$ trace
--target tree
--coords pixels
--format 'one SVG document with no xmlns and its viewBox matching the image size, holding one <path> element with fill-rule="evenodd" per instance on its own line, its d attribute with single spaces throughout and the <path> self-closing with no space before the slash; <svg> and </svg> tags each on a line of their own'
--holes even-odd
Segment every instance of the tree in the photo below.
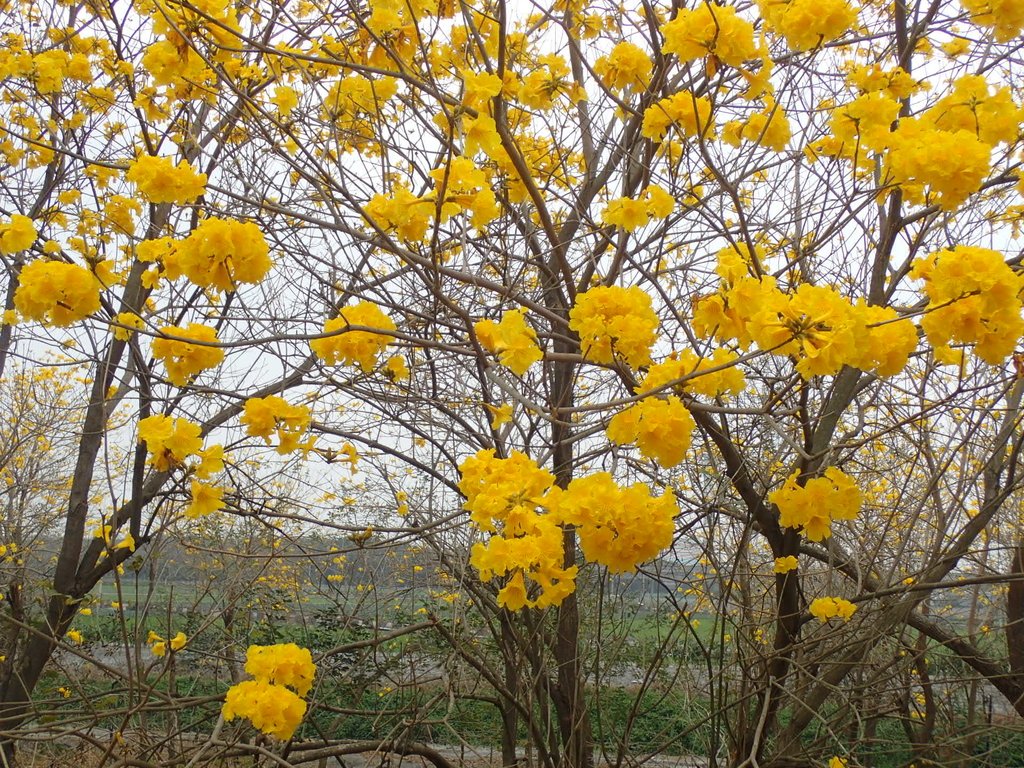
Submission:
<svg viewBox="0 0 1024 768">
<path fill-rule="evenodd" d="M 3 23 L 4 177 L 0 250 L 9 277 L 2 354 L 56 377 L 55 348 L 90 372 L 76 387 L 84 405 L 42 617 L 25 622 L 9 599 L 0 708 L 5 755 L 43 724 L 38 685 L 96 584 L 150 555 L 168 530 L 188 538 L 209 514 L 230 534 L 255 524 L 313 574 L 355 558 L 378 576 L 355 602 L 375 606 L 370 637 L 344 637 L 321 659 L 417 640 L 446 672 L 428 686 L 400 677 L 402 726 L 371 744 L 340 739 L 316 718 L 339 705 L 302 675 L 287 699 L 308 698 L 306 741 L 272 742 L 280 761 L 296 764 L 370 748 L 445 758 L 413 743 L 426 728 L 461 737 L 437 702 L 468 696 L 497 710 L 504 766 L 526 760 L 554 768 L 590 768 L 597 745 L 622 763 L 657 686 L 682 680 L 708 714 L 644 749 L 670 749 L 692 731 L 716 763 L 744 766 L 872 763 L 881 729 L 898 723 L 914 758 L 949 761 L 977 747 L 977 686 L 993 685 L 1011 711 L 1024 715 L 1019 546 L 1019 496 L 1021 307 L 1018 58 L 1024 21 L 1013 2 L 854 4 L 839 0 L 709 4 L 456 3 L 414 0 L 350 3 L 157 2 L 128 9 L 99 0 L 85 4 L 20 3 Z M 262 749 L 201 696 L 187 697 L 142 669 L 113 731 L 156 709 L 195 713 L 201 736 L 180 737 L 170 762 Z M 622 732 L 609 730 L 610 675 L 623 621 L 653 622 L 656 639 Z M 653 614 L 622 608 L 624 578 L 635 572 L 659 595 Z M 982 599 L 1000 601 L 1006 645 L 976 626 Z M 398 628 L 383 619 L 381 587 L 409 596 Z M 433 577 L 399 576 L 390 559 L 429 557 Z M 166 655 L 201 652 L 196 638 L 164 646 Z M 140 646 L 142 627 L 123 622 L 123 643 Z"/>
</svg>

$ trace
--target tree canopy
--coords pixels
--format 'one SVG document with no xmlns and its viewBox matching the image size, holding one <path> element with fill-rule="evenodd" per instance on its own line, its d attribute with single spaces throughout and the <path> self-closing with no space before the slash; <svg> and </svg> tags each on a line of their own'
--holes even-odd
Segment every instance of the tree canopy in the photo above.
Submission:
<svg viewBox="0 0 1024 768">
<path fill-rule="evenodd" d="M 1020 470 L 1024 278 L 1020 258 L 1023 5 L 1007 0 L 940 2 L 817 0 L 582 2 L 223 0 L 8 0 L 0 27 L 0 254 L 8 281 L 0 342 L 0 475 L 6 491 L 0 529 L 0 744 L 9 762 L 22 741 L 74 732 L 108 765 L 192 765 L 248 754 L 292 766 L 357 752 L 417 754 L 443 768 L 448 758 L 424 742 L 473 742 L 455 714 L 470 700 L 492 712 L 503 765 L 583 768 L 682 750 L 728 766 L 969 764 L 1013 741 L 1024 711 L 1024 542 Z M 348 735 L 344 721 L 372 712 L 373 734 Z M 641 738 L 645 718 L 658 711 L 671 723 Z"/>
</svg>

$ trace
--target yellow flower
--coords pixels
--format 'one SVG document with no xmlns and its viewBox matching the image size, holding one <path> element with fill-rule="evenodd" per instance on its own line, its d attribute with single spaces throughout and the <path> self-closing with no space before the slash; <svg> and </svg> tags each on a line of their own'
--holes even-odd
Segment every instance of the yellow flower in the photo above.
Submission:
<svg viewBox="0 0 1024 768">
<path fill-rule="evenodd" d="M 99 283 L 89 270 L 78 265 L 63 262 L 36 260 L 23 267 L 19 276 L 19 284 L 14 297 L 15 307 L 24 318 L 41 322 L 47 325 L 63 327 L 83 319 L 100 308 Z"/>
<path fill-rule="evenodd" d="M 831 525 L 833 520 L 851 520 L 856 519 L 863 501 L 863 495 L 852 479 L 836 467 L 828 467 L 822 477 L 810 479 L 802 486 L 797 483 L 798 472 L 794 472 L 786 481 L 783 487 L 769 494 L 768 499 L 779 508 L 779 525 L 789 528 L 800 528 L 810 541 L 820 541 L 831 536 Z"/>
<path fill-rule="evenodd" d="M 603 223 L 629 231 L 634 230 L 647 224 L 650 217 L 648 203 L 642 199 L 634 199 L 627 197 L 612 199 L 601 214 Z"/>
<path fill-rule="evenodd" d="M 708 357 L 699 358 L 692 350 L 675 351 L 665 360 L 650 367 L 637 390 L 638 394 L 657 391 L 680 379 L 686 379 L 685 383 L 675 385 L 672 391 L 716 397 L 726 397 L 743 392 L 746 386 L 744 376 L 736 354 L 723 348 L 718 348 Z"/>
<path fill-rule="evenodd" d="M 712 54 L 727 65 L 738 67 L 746 60 L 756 58 L 758 54 L 754 39 L 754 29 L 751 23 L 739 17 L 733 7 L 701 2 L 693 10 L 681 9 L 675 18 L 662 26 L 661 31 L 665 41 L 662 48 L 663 53 L 675 53 L 683 63 Z"/>
<path fill-rule="evenodd" d="M 379 355 L 391 342 L 391 336 L 366 330 L 350 330 L 350 326 L 363 326 L 384 331 L 395 331 L 396 327 L 393 321 L 375 305 L 365 300 L 352 306 L 343 308 L 336 317 L 327 321 L 324 326 L 324 333 L 333 335 L 310 341 L 310 348 L 326 365 L 357 363 L 366 374 L 373 370 Z"/>
<path fill-rule="evenodd" d="M 263 398 L 250 398 L 246 401 L 243 415 L 239 421 L 247 427 L 247 435 L 262 437 L 268 446 L 271 442 L 271 433 L 275 434 L 278 440 L 277 453 L 286 454 L 297 448 L 299 439 L 308 429 L 310 422 L 310 410 L 304 406 L 291 405 L 281 397 L 271 395 Z"/>
<path fill-rule="evenodd" d="M 661 141 L 669 130 L 674 127 L 685 137 L 704 136 L 714 133 L 714 123 L 712 119 L 712 104 L 706 96 L 697 96 L 691 92 L 684 90 L 662 99 L 648 107 L 645 111 L 642 126 L 642 135 L 654 141 Z"/>
<path fill-rule="evenodd" d="M 151 203 L 172 203 L 183 204 L 193 201 L 204 193 L 207 179 L 206 174 L 196 174 L 188 161 L 182 160 L 175 166 L 170 158 L 143 155 L 131 163 L 125 177 L 129 181 L 135 184 L 142 196 Z"/>
<path fill-rule="evenodd" d="M 123 341 L 127 341 L 133 333 L 133 329 L 137 330 L 144 327 L 144 321 L 140 316 L 132 312 L 121 312 L 116 316 L 115 320 L 118 325 L 113 325 L 112 330 L 115 338 Z"/>
<path fill-rule="evenodd" d="M 652 396 L 644 399 L 613 416 L 607 430 L 608 439 L 620 445 L 635 443 L 643 456 L 657 461 L 660 466 L 667 468 L 675 466 L 682 461 L 690 444 L 691 434 L 695 424 L 689 411 L 678 397 L 672 396 L 662 399 Z"/>
<path fill-rule="evenodd" d="M 219 365 L 224 359 L 224 351 L 214 345 L 219 342 L 215 329 L 204 324 L 190 323 L 187 328 L 176 326 L 165 326 L 160 329 L 160 336 L 152 341 L 152 352 L 155 357 L 163 362 L 167 370 L 168 380 L 178 386 L 184 386 L 199 373 Z M 185 340 L 165 338 L 169 336 L 175 336 Z"/>
<path fill-rule="evenodd" d="M 857 12 L 844 0 L 758 0 L 758 5 L 768 28 L 781 34 L 793 50 L 804 51 L 823 45 L 842 36 L 856 22 Z"/>
<path fill-rule="evenodd" d="M 499 324 L 489 320 L 478 321 L 473 328 L 483 348 L 498 355 L 500 363 L 507 367 L 517 376 L 523 376 L 532 365 L 543 358 L 543 353 L 538 344 L 536 332 L 526 322 L 524 309 L 517 309 L 504 313 Z"/>
<path fill-rule="evenodd" d="M 37 237 L 37 231 L 33 221 L 28 217 L 17 214 L 13 214 L 9 223 L 0 224 L 0 255 L 10 255 L 28 249 L 35 241 Z"/>
<path fill-rule="evenodd" d="M 981 140 L 974 131 L 962 130 L 949 131 L 936 128 L 923 118 L 904 118 L 895 132 L 891 134 L 890 149 L 885 159 L 885 174 L 887 182 L 899 184 L 909 202 L 921 204 L 930 200 L 946 211 L 954 211 L 972 194 L 979 190 L 990 169 L 992 147 Z"/>
<path fill-rule="evenodd" d="M 788 119 L 783 109 L 777 105 L 765 109 L 750 116 L 743 125 L 740 134 L 742 138 L 778 152 L 783 152 L 791 136 L 791 131 Z"/>
<path fill-rule="evenodd" d="M 65 637 L 70 641 L 76 644 L 80 645 L 84 642 L 84 638 L 81 632 L 75 629 L 68 629 L 65 634 Z"/>
<path fill-rule="evenodd" d="M 157 471 L 168 471 L 182 464 L 188 456 L 198 453 L 202 447 L 201 429 L 198 425 L 182 418 L 172 418 L 162 414 L 157 414 L 141 420 L 138 427 L 139 442 L 145 442 L 150 455 L 149 462 Z"/>
<path fill-rule="evenodd" d="M 249 680 L 232 686 L 227 692 L 222 710 L 224 720 L 230 721 L 237 717 L 247 718 L 260 731 L 281 740 L 290 740 L 306 712 L 306 703 L 298 695 L 282 685 L 276 685 L 263 680 Z"/>
<path fill-rule="evenodd" d="M 669 216 L 675 208 L 676 198 L 662 187 L 658 185 L 650 185 L 645 191 L 645 195 L 648 215 L 655 218 L 663 219 Z"/>
<path fill-rule="evenodd" d="M 972 21 L 979 25 L 992 28 L 996 42 L 1007 42 L 1013 39 L 1024 27 L 1024 6 L 1017 0 L 961 0 L 961 4 L 971 15 Z"/>
<path fill-rule="evenodd" d="M 168 277 L 172 280 L 183 274 L 196 285 L 226 291 L 235 290 L 239 283 L 259 283 L 271 268 L 268 243 L 255 223 L 213 218 L 203 220 L 183 241 L 173 244 L 162 254 Z M 155 241 L 157 248 L 166 248 L 168 244 Z"/>
<path fill-rule="evenodd" d="M 596 363 L 613 364 L 617 358 L 634 368 L 650 364 L 650 349 L 657 337 L 658 318 L 653 309 L 650 296 L 638 287 L 599 286 L 577 295 L 575 304 L 570 313 L 570 328 L 579 335 L 581 348 L 584 357 Z"/>
<path fill-rule="evenodd" d="M 675 528 L 674 520 L 680 511 L 671 491 L 654 498 L 646 485 L 639 483 L 626 487 L 618 485 L 609 473 L 602 472 L 575 479 L 564 490 L 553 488 L 545 502 L 555 520 L 575 526 L 578 532 L 581 548 L 587 559 L 605 565 L 613 574 L 634 571 L 638 565 L 651 559 L 672 544 Z"/>
<path fill-rule="evenodd" d="M 220 487 L 206 484 L 194 480 L 191 484 L 191 501 L 184 513 L 187 519 L 196 519 L 216 512 L 223 508 L 224 504 L 223 497 L 224 489 Z"/>
<path fill-rule="evenodd" d="M 1024 287 L 1024 278 L 1015 273 L 998 251 L 972 246 L 958 246 L 937 252 L 915 262 L 910 276 L 924 280 L 928 305 L 920 325 L 938 355 L 947 351 L 949 343 L 975 344 L 975 352 L 983 360 L 993 365 L 999 364 L 1013 352 L 1024 330 L 1024 322 L 1021 318 L 1022 301 L 1020 297 Z"/>
<path fill-rule="evenodd" d="M 247 652 L 246 671 L 256 679 L 292 688 L 301 696 L 305 696 L 312 686 L 316 672 L 316 668 L 309 650 L 292 643 L 265 646 L 250 645 Z"/>
<path fill-rule="evenodd" d="M 279 118 L 287 118 L 298 104 L 298 94 L 294 89 L 288 86 L 277 86 L 270 101 L 276 106 Z"/>
<path fill-rule="evenodd" d="M 817 598 L 812 602 L 809 608 L 810 613 L 824 623 L 835 617 L 841 618 L 845 621 L 849 621 L 858 607 L 849 601 L 842 598 L 832 597 Z"/>
<path fill-rule="evenodd" d="M 500 406 L 496 406 L 485 403 L 485 407 L 492 414 L 491 425 L 491 429 L 497 429 L 512 420 L 513 410 L 513 405 L 505 403 Z"/>
<path fill-rule="evenodd" d="M 598 58 L 594 65 L 594 70 L 605 86 L 615 90 L 622 90 L 632 86 L 638 89 L 647 88 L 652 71 L 652 62 L 645 51 L 631 42 L 623 41 L 614 46 L 608 55 Z"/>
<path fill-rule="evenodd" d="M 386 362 L 384 366 L 384 372 L 392 382 L 404 381 L 409 379 L 409 370 L 407 366 L 405 358 L 401 355 L 392 355 Z"/>
<path fill-rule="evenodd" d="M 798 559 L 794 556 L 784 556 L 786 557 L 775 558 L 773 572 L 779 574 L 784 574 L 797 569 L 798 567 Z"/>
</svg>

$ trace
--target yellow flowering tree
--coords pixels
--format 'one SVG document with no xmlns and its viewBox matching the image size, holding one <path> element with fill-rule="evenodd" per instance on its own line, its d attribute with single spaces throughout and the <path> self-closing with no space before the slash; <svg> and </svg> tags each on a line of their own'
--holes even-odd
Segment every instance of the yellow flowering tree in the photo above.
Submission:
<svg viewBox="0 0 1024 768">
<path fill-rule="evenodd" d="M 372 0 L 367 4 L 161 0 L 134 4 L 13 1 L 0 23 L 0 256 L 7 276 L 0 362 L 38 381 L 54 376 L 73 403 L 74 458 L 46 532 L 56 543 L 33 614 L 0 607 L 0 747 L 10 763 L 18 739 L 42 724 L 39 687 L 68 639 L 87 657 L 89 634 L 77 621 L 101 585 L 156 566 L 163 541 L 265 525 L 271 542 L 287 539 L 291 593 L 320 582 L 329 607 L 353 606 L 375 634 L 428 635 L 449 667 L 474 670 L 417 687 L 398 675 L 407 730 L 353 747 L 323 731 L 332 703 L 301 649 L 251 642 L 248 681 L 239 681 L 231 616 L 245 601 L 235 588 L 197 633 L 158 632 L 161 652 L 148 668 L 132 653 L 121 730 L 151 721 L 148 710 L 204 713 L 210 739 L 167 759 L 196 765 L 214 749 L 264 750 L 244 739 L 256 727 L 285 764 L 305 737 L 322 741 L 319 760 L 353 751 L 407 751 L 415 728 L 442 721 L 438 701 L 480 700 L 494 709 L 503 765 L 517 765 L 521 738 L 543 768 L 592 768 L 596 746 L 626 762 L 651 689 L 672 674 L 707 714 L 691 724 L 707 751 L 737 766 L 868 762 L 880 724 L 898 720 L 912 758 L 926 761 L 968 738 L 947 723 L 977 724 L 976 686 L 993 685 L 1009 711 L 1024 715 L 1019 521 L 1024 278 L 1021 273 L 1021 11 L 1015 2 L 883 3 L 846 0 L 518 4 L 484 0 Z M 630 718 L 607 728 L 608 682 L 628 642 L 624 621 L 650 622 L 662 643 L 644 658 Z M 220 711 L 164 683 L 222 629 L 231 673 Z M 407 546 L 432 557 L 432 577 L 381 577 Z M 344 582 L 335 567 L 382 552 L 376 580 Z M 630 580 L 658 588 L 656 607 L 626 605 Z M 123 620 L 125 648 L 142 648 L 141 628 Z M 928 670 L 935 646 L 950 656 L 952 672 Z M 223 547 L 214 562 L 244 560 L 242 548 Z M 670 749 L 683 736 L 668 734 L 647 751 Z M 381 614 L 387 603 L 404 621 L 396 630 Z M 996 625 L 1010 650 L 983 639 Z"/>
</svg>

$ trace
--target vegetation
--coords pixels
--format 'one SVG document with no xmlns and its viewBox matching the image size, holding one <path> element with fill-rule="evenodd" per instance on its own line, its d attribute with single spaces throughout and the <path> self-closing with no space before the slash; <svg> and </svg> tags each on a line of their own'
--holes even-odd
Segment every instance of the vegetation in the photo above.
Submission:
<svg viewBox="0 0 1024 768">
<path fill-rule="evenodd" d="M 1017 764 L 1024 702 L 1024 549 L 1021 482 L 1024 275 L 1021 266 L 1021 4 L 1010 0 L 942 2 L 815 0 L 585 2 L 221 0 L 8 0 L 0 3 L 0 259 L 7 279 L 0 337 L 0 764 L 31 760 L 33 741 L 70 738 L 97 765 L 319 764 L 354 753 L 412 755 L 446 768 L 464 744 L 492 744 L 503 767 L 585 768 L 684 753 L 729 768 Z"/>
</svg>

